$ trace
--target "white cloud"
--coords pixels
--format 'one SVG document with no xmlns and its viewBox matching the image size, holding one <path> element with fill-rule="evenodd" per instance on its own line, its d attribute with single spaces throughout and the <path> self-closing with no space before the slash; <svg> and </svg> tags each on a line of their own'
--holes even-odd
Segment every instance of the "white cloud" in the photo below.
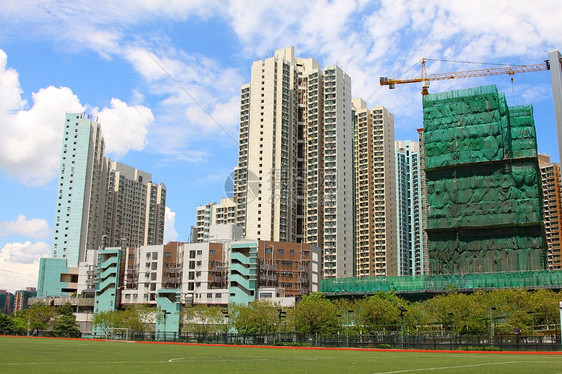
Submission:
<svg viewBox="0 0 562 374">
<path fill-rule="evenodd" d="M 51 180 L 58 170 L 64 120 L 64 112 L 69 111 L 80 111 L 84 109 L 77 98 L 69 88 L 64 87 L 58 88 L 50 86 L 32 94 L 33 104 L 31 108 L 27 109 L 27 102 L 21 99 L 21 90 L 17 73 L 12 69 L 6 68 L 7 55 L 0 49 L 0 134 L 0 168 L 20 182 L 29 185 L 41 185 Z"/>
<path fill-rule="evenodd" d="M 24 243 L 7 243 L 0 251 L 0 289 L 6 289 L 12 291 L 23 289 L 26 287 L 35 287 L 37 284 L 39 265 L 39 258 L 50 256 L 50 250 L 48 244 L 41 242 L 32 243 L 28 241 Z"/>
<path fill-rule="evenodd" d="M 189 1 L 141 0 L 126 2 L 103 1 L 94 7 L 88 0 L 77 0 L 70 4 L 62 0 L 51 0 L 46 3 L 36 0 L 32 6 L 35 12 L 28 12 L 30 5 L 11 1 L 0 10 L 0 34 L 10 35 L 25 30 L 74 48 L 92 50 L 104 57 L 128 61 L 144 80 L 151 95 L 160 97 L 159 104 L 152 107 L 157 125 L 145 137 L 156 151 L 186 159 L 198 149 L 189 144 L 191 138 L 200 138 L 202 133 L 215 135 L 223 132 L 199 106 L 209 113 L 228 130 L 236 128 L 237 105 L 232 104 L 249 69 L 243 73 L 205 57 L 176 48 L 166 34 L 144 28 L 148 22 L 189 22 L 190 18 L 228 23 L 240 42 L 240 57 L 253 59 L 271 57 L 273 50 L 294 44 L 297 55 L 314 57 L 324 65 L 339 63 L 353 79 L 353 96 L 367 98 L 376 93 L 368 105 L 384 105 L 397 114 L 410 116 L 416 104 L 419 87 L 400 87 L 400 94 L 383 89 L 385 94 L 377 91 L 379 75 L 398 77 L 412 66 L 417 66 L 405 76 L 418 76 L 420 57 L 493 62 L 490 58 L 522 64 L 543 61 L 548 50 L 562 45 L 562 35 L 558 20 L 562 18 L 562 7 L 558 6 L 558 0 L 546 0 L 530 4 L 523 0 L 511 0 L 458 2 L 445 0 L 386 0 L 378 2 L 344 0 L 286 1 L 261 0 Z M 430 64 L 428 72 L 469 70 L 453 64 L 445 66 Z M 95 11 L 96 16 L 85 21 L 80 15 Z M 135 142 L 133 148 L 144 147 L 143 143 Z M 223 115 L 228 110 L 234 113 Z"/>
<path fill-rule="evenodd" d="M 106 153 L 119 157 L 124 155 L 130 150 L 141 150 L 146 146 L 147 142 L 146 137 L 148 132 L 148 128 L 154 121 L 154 116 L 150 108 L 140 105 L 130 106 L 118 99 L 114 98 L 111 101 L 111 108 L 104 107 L 101 111 L 93 110 L 93 113 L 97 115 L 101 124 L 106 145 Z"/>
<path fill-rule="evenodd" d="M 169 207 L 166 206 L 165 210 L 165 214 L 164 237 L 164 243 L 167 243 L 171 241 L 176 241 L 178 238 L 178 233 L 175 228 L 174 226 L 176 213 L 172 211 Z"/>
<path fill-rule="evenodd" d="M 7 236 L 13 234 L 19 234 L 35 239 L 44 239 L 48 237 L 50 233 L 50 230 L 47 221 L 44 219 L 40 219 L 34 218 L 29 220 L 28 221 L 24 215 L 18 215 L 16 221 L 0 222 L 0 236 Z"/>
</svg>

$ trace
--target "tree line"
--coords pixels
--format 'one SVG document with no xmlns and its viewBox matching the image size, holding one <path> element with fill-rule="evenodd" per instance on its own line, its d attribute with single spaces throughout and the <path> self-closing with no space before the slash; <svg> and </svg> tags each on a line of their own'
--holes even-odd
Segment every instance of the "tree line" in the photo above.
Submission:
<svg viewBox="0 0 562 374">
<path fill-rule="evenodd" d="M 292 308 L 282 308 L 277 304 L 261 300 L 245 305 L 232 304 L 227 307 L 195 305 L 182 308 L 180 333 L 216 333 L 235 332 L 239 334 L 272 334 L 278 332 L 288 332 L 300 334 L 391 334 L 400 333 L 413 335 L 424 334 L 480 335 L 489 333 L 491 326 L 496 334 L 551 334 L 557 331 L 559 324 L 559 303 L 562 299 L 562 294 L 548 290 L 501 290 L 465 294 L 452 291 L 426 300 L 411 302 L 392 293 L 380 293 L 362 298 L 350 299 L 342 298 L 330 299 L 319 292 L 306 296 Z M 0 314 L 0 334 L 32 334 L 45 331 L 60 336 L 77 336 L 81 335 L 69 304 L 58 308 L 35 303 L 29 309 L 17 312 L 11 316 Z M 99 328 L 125 328 L 139 332 L 154 331 L 154 319 L 163 318 L 161 311 L 147 305 L 137 305 L 118 310 L 94 314 L 92 323 Z"/>
<path fill-rule="evenodd" d="M 74 315 L 71 305 L 67 303 L 59 307 L 56 307 L 39 303 L 35 303 L 27 309 L 18 311 L 12 315 L 0 314 L 0 334 L 7 335 L 35 335 L 39 334 L 44 335 L 46 334 L 61 337 L 80 337 L 81 333 L 76 323 L 76 319 Z"/>
<path fill-rule="evenodd" d="M 187 308 L 183 315 L 192 322 L 183 324 L 183 332 L 206 332 L 235 331 L 242 334 L 268 334 L 279 331 L 293 332 L 299 334 L 391 334 L 399 332 L 410 335 L 435 333 L 461 335 L 476 335 L 489 334 L 491 324 L 497 334 L 517 333 L 521 334 L 554 333 L 559 325 L 559 302 L 562 298 L 562 294 L 547 290 L 528 291 L 522 290 L 498 290 L 489 292 L 477 292 L 470 294 L 451 292 L 422 301 L 412 302 L 391 293 L 381 293 L 358 299 L 328 299 L 319 292 L 305 297 L 293 308 L 281 308 L 274 304 L 263 301 L 255 301 L 246 306 L 238 305 L 229 306 L 228 318 L 224 318 L 224 311 L 217 307 L 198 307 Z M 203 325 L 196 321 L 207 321 Z"/>
</svg>

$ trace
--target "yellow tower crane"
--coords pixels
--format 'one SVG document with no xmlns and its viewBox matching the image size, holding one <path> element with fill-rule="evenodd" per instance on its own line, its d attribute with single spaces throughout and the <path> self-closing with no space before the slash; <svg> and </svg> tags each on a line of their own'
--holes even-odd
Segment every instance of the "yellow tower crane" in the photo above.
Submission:
<svg viewBox="0 0 562 374">
<path fill-rule="evenodd" d="M 500 75 L 506 74 L 511 75 L 518 73 L 534 72 L 550 70 L 550 64 L 548 59 L 543 64 L 523 65 L 509 66 L 494 68 L 444 73 L 427 74 L 425 64 L 428 59 L 422 58 L 421 63 L 421 76 L 419 77 L 402 79 L 396 79 L 385 77 L 380 77 L 380 86 L 388 85 L 390 89 L 394 89 L 396 84 L 400 84 L 420 82 L 422 83 L 422 95 L 429 95 L 429 82 L 432 81 L 465 78 L 485 76 Z"/>
</svg>

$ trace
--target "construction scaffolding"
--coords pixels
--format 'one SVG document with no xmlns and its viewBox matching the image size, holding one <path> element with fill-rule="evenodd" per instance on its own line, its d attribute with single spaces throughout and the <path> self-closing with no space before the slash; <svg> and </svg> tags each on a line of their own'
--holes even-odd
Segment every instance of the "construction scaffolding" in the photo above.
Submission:
<svg viewBox="0 0 562 374">
<path fill-rule="evenodd" d="M 458 274 L 527 271 L 544 270 L 546 265 L 546 245 L 542 212 L 542 199 L 540 169 L 538 165 L 536 136 L 533 117 L 532 106 L 519 106 L 509 108 L 504 95 L 498 92 L 495 86 L 480 87 L 423 96 L 424 118 L 425 155 L 428 211 L 427 228 L 430 274 Z"/>
<path fill-rule="evenodd" d="M 484 273 L 448 275 L 406 276 L 323 279 L 321 283 L 321 292 L 331 295 L 370 295 L 380 292 L 415 293 L 437 293 L 448 291 L 470 292 L 480 290 L 490 290 L 498 288 L 525 288 L 536 289 L 541 288 L 558 290 L 562 289 L 562 271 L 544 271 L 507 272 L 503 273 Z"/>
</svg>

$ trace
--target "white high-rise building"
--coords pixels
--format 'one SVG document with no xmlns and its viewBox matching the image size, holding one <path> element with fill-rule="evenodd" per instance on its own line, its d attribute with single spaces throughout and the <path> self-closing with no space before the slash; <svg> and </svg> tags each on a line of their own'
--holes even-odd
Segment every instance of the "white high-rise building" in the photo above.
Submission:
<svg viewBox="0 0 562 374">
<path fill-rule="evenodd" d="M 362 99 L 353 99 L 355 115 L 355 232 L 356 277 L 386 276 L 397 276 L 396 184 L 395 175 L 394 130 L 394 122 L 393 115 L 385 107 L 375 107 L 371 110 L 367 109 L 367 105 Z"/>
<path fill-rule="evenodd" d="M 213 225 L 223 225 L 236 224 L 237 216 L 237 206 L 235 201 L 230 198 L 222 198 L 220 204 L 214 202 L 210 202 L 205 205 L 197 207 L 196 224 L 195 228 L 197 232 L 192 242 L 208 242 L 214 240 L 210 234 L 210 227 Z"/>
<path fill-rule="evenodd" d="M 85 260 L 85 248 L 96 248 L 100 246 L 104 229 L 104 213 L 108 166 L 104 156 L 105 145 L 100 124 L 91 116 L 80 113 L 66 113 L 65 118 L 64 131 L 60 163 L 60 169 L 52 253 L 52 258 L 67 259 L 67 266 L 77 267 L 80 262 Z"/>
<path fill-rule="evenodd" d="M 421 208 L 421 176 L 419 148 L 418 143 L 407 140 L 408 141 L 396 141 L 395 145 L 396 153 L 396 187 L 397 205 L 398 275 L 423 275 L 423 228 Z"/>
<path fill-rule="evenodd" d="M 80 113 L 67 113 L 65 117 L 64 137 L 63 138 L 52 253 L 53 258 L 66 259 L 68 267 L 77 267 L 86 257 L 86 249 L 124 245 L 133 246 L 162 244 L 163 238 L 166 190 L 165 186 L 152 183 L 150 174 L 116 162 L 104 157 L 104 141 L 100 124 L 93 117 Z"/>
<path fill-rule="evenodd" d="M 276 51 L 274 57 L 252 63 L 251 83 L 241 88 L 239 158 L 235 176 L 234 197 L 237 203 L 237 223 L 244 228 L 246 238 L 251 239 L 314 243 L 323 249 L 323 277 L 350 277 L 354 276 L 353 261 L 353 141 L 351 95 L 351 79 L 338 66 L 328 66 L 323 71 L 316 60 L 295 57 L 293 46 Z"/>
</svg>

